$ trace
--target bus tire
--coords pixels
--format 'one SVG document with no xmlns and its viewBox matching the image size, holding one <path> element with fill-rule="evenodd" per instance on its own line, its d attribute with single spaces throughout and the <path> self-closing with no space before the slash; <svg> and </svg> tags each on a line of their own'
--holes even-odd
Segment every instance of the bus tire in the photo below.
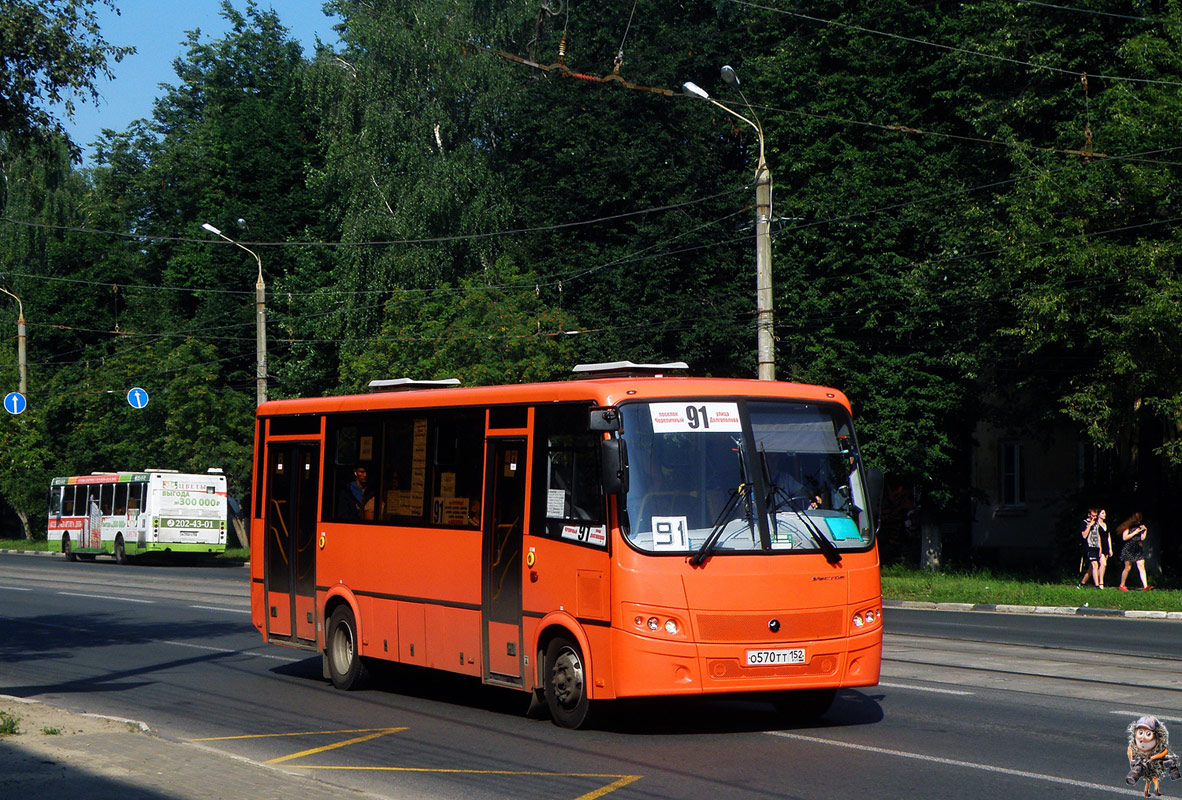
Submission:
<svg viewBox="0 0 1182 800">
<path fill-rule="evenodd" d="M 590 716 L 590 703 L 587 686 L 587 672 L 583 656 L 577 644 L 562 636 L 557 636 L 547 645 L 543 677 L 545 698 L 553 722 L 560 727 L 578 729 L 588 724 Z"/>
<path fill-rule="evenodd" d="M 349 691 L 363 688 L 368 679 L 368 670 L 358 650 L 357 628 L 354 615 L 349 605 L 341 605 L 332 614 L 329 623 L 326 640 L 326 655 L 330 678 L 336 688 Z"/>
<path fill-rule="evenodd" d="M 813 722 L 827 712 L 835 700 L 837 691 L 835 688 L 820 689 L 792 690 L 775 693 L 771 698 L 772 703 L 780 715 L 793 721 L 804 722 Z"/>
<path fill-rule="evenodd" d="M 128 559 L 126 554 L 124 542 L 121 535 L 117 535 L 114 545 L 114 551 L 113 553 L 116 564 L 124 565 L 128 563 Z"/>
<path fill-rule="evenodd" d="M 68 535 L 62 537 L 61 545 L 62 551 L 68 562 L 75 562 L 77 558 L 76 554 L 73 552 L 70 540 Z"/>
</svg>

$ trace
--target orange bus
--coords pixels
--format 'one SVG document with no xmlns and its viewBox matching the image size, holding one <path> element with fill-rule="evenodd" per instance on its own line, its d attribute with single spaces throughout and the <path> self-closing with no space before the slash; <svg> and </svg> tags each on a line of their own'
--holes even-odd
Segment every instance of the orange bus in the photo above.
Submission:
<svg viewBox="0 0 1182 800">
<path fill-rule="evenodd" d="M 882 641 L 880 573 L 871 500 L 881 489 L 881 473 L 863 468 L 845 395 L 833 389 L 781 382 L 665 376 L 686 366 L 619 363 L 576 367 L 582 379 L 542 384 L 457 388 L 450 382 L 383 381 L 372 394 L 265 402 L 258 407 L 251 540 L 252 621 L 267 642 L 321 653 L 325 677 L 341 690 L 361 686 L 374 659 L 457 672 L 530 693 L 560 727 L 582 727 L 596 701 L 641 696 L 757 693 L 788 713 L 820 714 L 840 689 L 878 683 Z"/>
</svg>

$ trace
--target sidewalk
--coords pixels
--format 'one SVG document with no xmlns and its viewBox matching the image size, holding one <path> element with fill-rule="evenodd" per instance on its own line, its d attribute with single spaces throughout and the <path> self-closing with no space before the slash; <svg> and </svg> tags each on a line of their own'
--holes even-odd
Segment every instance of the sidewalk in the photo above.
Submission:
<svg viewBox="0 0 1182 800">
<path fill-rule="evenodd" d="M 0 713 L 17 719 L 17 734 L 0 736 L 0 800 L 30 800 L 53 797 L 87 800 L 236 800 L 246 797 L 257 800 L 373 800 L 379 796 L 337 786 L 296 772 L 251 761 L 201 744 L 166 739 L 138 722 L 68 712 L 48 705 L 0 695 Z"/>
<path fill-rule="evenodd" d="M 1090 606 L 1090 600 L 1085 601 L 1082 606 L 1035 606 L 1002 604 L 883 600 L 884 608 L 897 608 L 951 611 L 978 611 L 1004 613 L 1033 614 L 1044 614 L 1066 616 L 1088 616 L 1119 617 L 1131 619 L 1159 619 L 1182 620 L 1182 611 L 1140 610 L 1124 610 Z"/>
</svg>

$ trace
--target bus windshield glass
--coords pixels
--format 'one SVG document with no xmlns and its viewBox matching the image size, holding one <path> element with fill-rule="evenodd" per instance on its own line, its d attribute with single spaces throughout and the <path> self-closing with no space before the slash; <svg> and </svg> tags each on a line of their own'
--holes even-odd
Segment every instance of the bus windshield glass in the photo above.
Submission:
<svg viewBox="0 0 1182 800">
<path fill-rule="evenodd" d="M 622 437 L 627 441 L 629 485 L 625 503 L 627 539 L 634 548 L 656 554 L 697 554 L 697 563 L 706 556 L 759 552 L 824 554 L 830 561 L 839 560 L 841 551 L 868 549 L 874 541 L 861 464 L 848 412 L 841 405 L 769 400 L 681 400 L 670 402 L 631 403 L 621 406 L 624 423 Z"/>
</svg>

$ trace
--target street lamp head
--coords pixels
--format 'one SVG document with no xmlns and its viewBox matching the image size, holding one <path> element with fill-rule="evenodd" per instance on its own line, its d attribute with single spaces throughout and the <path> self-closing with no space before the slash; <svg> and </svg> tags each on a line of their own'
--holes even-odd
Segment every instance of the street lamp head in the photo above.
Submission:
<svg viewBox="0 0 1182 800">
<path fill-rule="evenodd" d="M 721 75 L 725 82 L 729 85 L 737 87 L 740 82 L 736 72 L 730 65 L 724 65 L 721 69 Z"/>
<path fill-rule="evenodd" d="M 703 99 L 710 99 L 709 94 L 694 83 L 692 82 L 685 82 L 683 85 L 683 91 L 687 94 L 699 97 Z"/>
<path fill-rule="evenodd" d="M 202 223 L 201 227 L 206 230 L 216 235 L 223 235 L 219 229 L 208 223 Z"/>
</svg>

